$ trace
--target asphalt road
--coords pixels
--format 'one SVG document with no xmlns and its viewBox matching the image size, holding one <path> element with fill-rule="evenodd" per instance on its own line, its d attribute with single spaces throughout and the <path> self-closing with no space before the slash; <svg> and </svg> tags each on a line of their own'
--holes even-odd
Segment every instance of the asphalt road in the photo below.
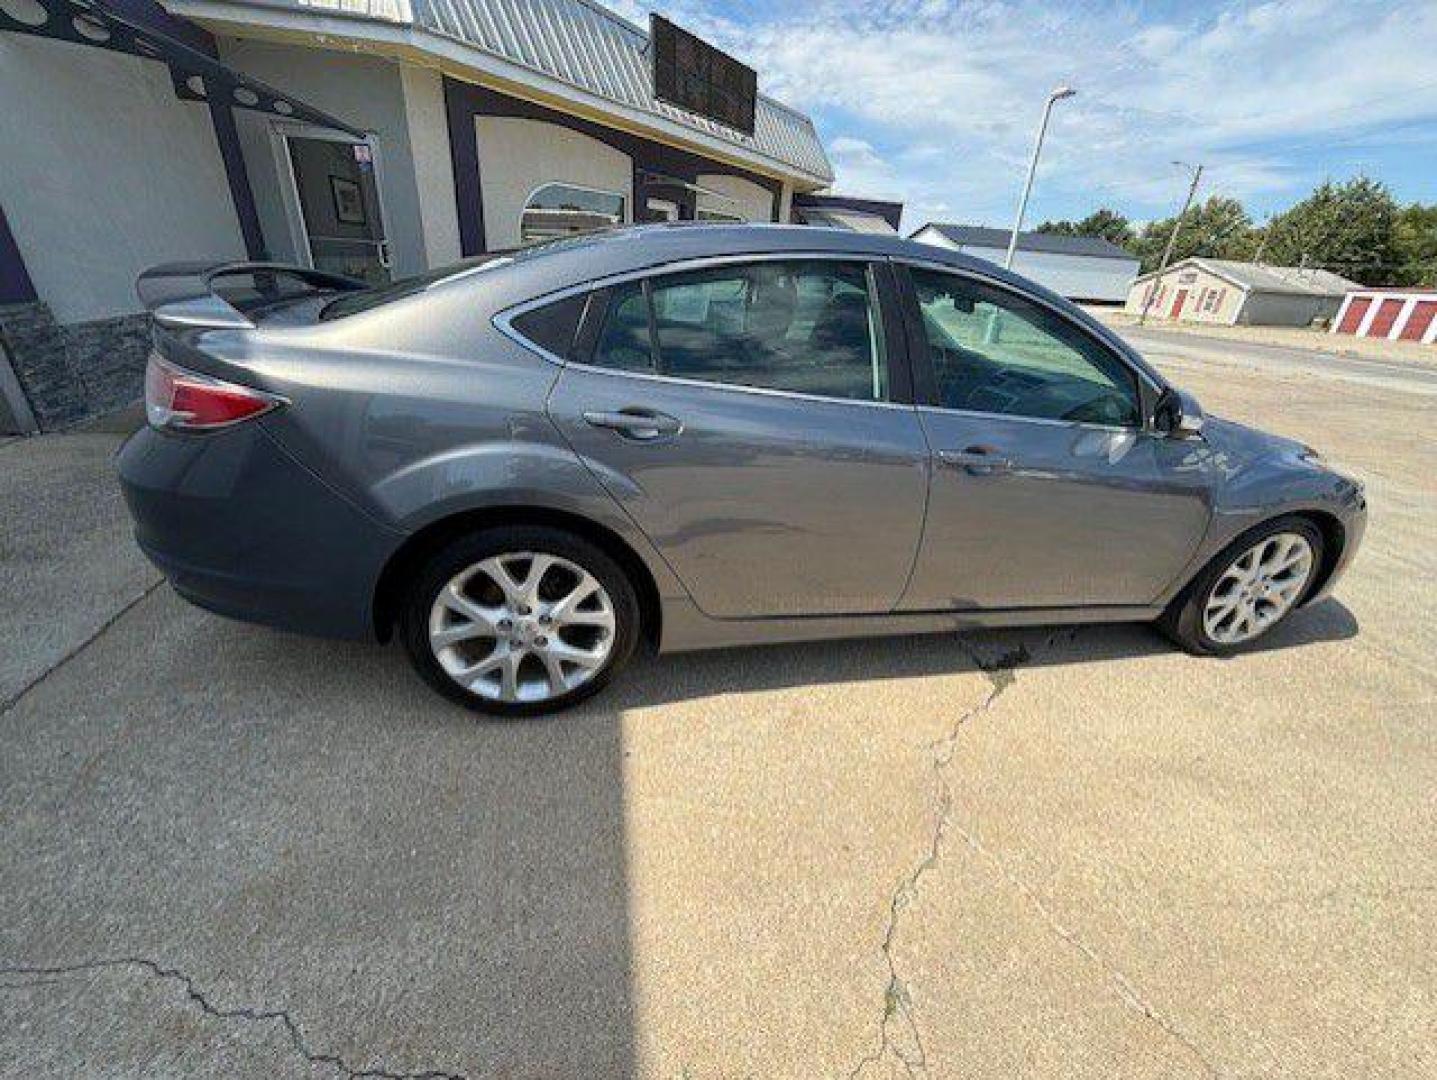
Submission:
<svg viewBox="0 0 1437 1080">
<path fill-rule="evenodd" d="M 1429 364 L 1415 363 L 1403 359 L 1340 355 L 1279 345 L 1235 340 L 1230 337 L 1209 336 L 1190 331 L 1165 331 L 1160 328 L 1114 327 L 1138 348 L 1159 362 L 1163 359 L 1203 359 L 1244 366 L 1253 371 L 1301 375 L 1429 396 L 1437 395 L 1437 360 Z"/>
<path fill-rule="evenodd" d="M 316 642 L 216 619 L 182 604 L 135 553 L 107 469 L 118 436 L 104 431 L 0 444 L 0 1077 L 234 1077 L 453 1076 L 550 1077 L 1154 1076 L 1409 1077 L 1437 1074 L 1437 736 L 1437 451 L 1430 398 L 1345 357 L 1272 357 L 1172 335 L 1143 338 L 1158 363 L 1212 410 L 1312 442 L 1368 481 L 1373 516 L 1365 551 L 1334 599 L 1298 616 L 1261 651 L 1222 663 L 1180 656 L 1142 627 L 1039 631 L 744 650 L 642 663 L 598 701 L 556 720 L 481 724 L 424 690 L 394 649 Z"/>
</svg>

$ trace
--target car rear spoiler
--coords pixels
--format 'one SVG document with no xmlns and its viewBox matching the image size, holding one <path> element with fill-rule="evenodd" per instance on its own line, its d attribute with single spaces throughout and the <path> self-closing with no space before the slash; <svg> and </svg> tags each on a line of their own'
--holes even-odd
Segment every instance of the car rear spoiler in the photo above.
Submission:
<svg viewBox="0 0 1437 1080">
<path fill-rule="evenodd" d="M 271 262 L 237 261 L 168 263 L 145 270 L 136 281 L 137 295 L 156 322 L 168 328 L 249 329 L 255 325 L 242 306 L 221 295 L 215 285 L 222 278 L 245 277 L 254 279 L 247 290 L 255 293 L 260 304 L 272 299 L 301 297 L 305 293 L 286 288 L 281 294 L 278 281 L 299 282 L 313 293 L 332 291 L 350 292 L 370 288 L 367 283 L 347 276 L 295 265 Z"/>
</svg>

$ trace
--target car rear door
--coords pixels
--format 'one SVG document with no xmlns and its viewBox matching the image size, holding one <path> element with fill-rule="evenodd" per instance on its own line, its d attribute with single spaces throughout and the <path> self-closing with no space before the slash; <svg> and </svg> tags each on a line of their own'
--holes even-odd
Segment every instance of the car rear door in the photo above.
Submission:
<svg viewBox="0 0 1437 1080">
<path fill-rule="evenodd" d="M 915 266 L 900 269 L 922 419 L 935 456 L 923 547 L 902 610 L 1125 606 L 1150 604 L 1187 564 L 1206 528 L 1210 513 L 1210 482 L 1206 470 L 1182 466 L 1191 449 L 1146 429 L 1139 373 L 1112 349 L 1045 302 L 985 279 L 946 268 Z"/>
<path fill-rule="evenodd" d="M 922 530 L 929 451 L 914 409 L 903 334 L 886 261 L 806 256 L 719 261 L 609 284 L 591 294 L 573 360 L 566 365 L 549 399 L 550 415 L 596 476 L 661 551 L 704 613 L 716 619 L 887 612 L 896 606 L 912 568 Z"/>
</svg>

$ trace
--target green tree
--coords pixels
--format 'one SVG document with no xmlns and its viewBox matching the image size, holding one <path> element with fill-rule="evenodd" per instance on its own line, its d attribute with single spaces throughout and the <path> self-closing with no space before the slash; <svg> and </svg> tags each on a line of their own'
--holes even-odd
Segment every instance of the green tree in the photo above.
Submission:
<svg viewBox="0 0 1437 1080">
<path fill-rule="evenodd" d="M 1035 232 L 1042 234 L 1071 236 L 1076 235 L 1076 223 L 1069 220 L 1057 220 L 1055 221 L 1044 221 L 1036 227 Z"/>
<path fill-rule="evenodd" d="M 1400 210 L 1396 218 L 1394 230 L 1394 246 L 1399 264 L 1392 278 L 1395 283 L 1406 285 L 1437 286 L 1437 205 L 1423 205 L 1415 203 Z"/>
<path fill-rule="evenodd" d="M 1238 200 L 1215 195 L 1189 209 L 1184 216 L 1173 251 L 1172 263 L 1193 256 L 1244 260 L 1251 258 L 1255 252 L 1259 235 L 1253 227 L 1252 220 Z M 1167 218 L 1148 223 L 1137 236 L 1132 249 L 1142 260 L 1142 273 L 1156 269 L 1173 228 L 1174 218 Z"/>
<path fill-rule="evenodd" d="M 1267 228 L 1267 241 L 1263 260 L 1271 263 L 1325 268 L 1365 284 L 1381 284 L 1393 282 L 1401 261 L 1397 245 L 1398 206 L 1383 183 L 1359 176 L 1338 185 L 1326 180 L 1307 198 L 1272 219 Z"/>
<path fill-rule="evenodd" d="M 1121 247 L 1131 248 L 1137 237 L 1128 219 L 1121 214 L 1108 208 L 1101 208 L 1078 222 L 1065 220 L 1044 222 L 1037 227 L 1037 232 L 1058 235 L 1100 237 Z"/>
</svg>

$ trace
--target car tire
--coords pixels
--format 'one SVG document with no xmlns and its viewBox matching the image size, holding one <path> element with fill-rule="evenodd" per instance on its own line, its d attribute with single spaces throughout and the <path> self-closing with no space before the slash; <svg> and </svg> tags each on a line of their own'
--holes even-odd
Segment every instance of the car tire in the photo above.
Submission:
<svg viewBox="0 0 1437 1080">
<path fill-rule="evenodd" d="M 1287 515 L 1265 523 L 1241 535 L 1213 559 L 1168 607 L 1157 623 L 1158 628 L 1183 649 L 1195 655 L 1224 656 L 1241 652 L 1286 621 L 1310 594 L 1322 564 L 1325 544 L 1320 530 L 1307 517 Z M 1306 549 L 1287 576 L 1254 574 L 1253 581 L 1243 581 L 1244 570 L 1239 565 L 1255 553 L 1270 552 L 1266 565 L 1277 566 L 1290 537 L 1287 557 L 1298 558 L 1305 543 Z M 1219 617 L 1235 595 L 1234 615 Z M 1245 612 L 1253 616 L 1244 629 L 1239 621 Z M 1261 558 L 1257 564 L 1248 563 L 1254 570 L 1263 565 Z M 1278 611 L 1277 598 L 1283 601 Z"/>
<path fill-rule="evenodd" d="M 620 566 L 599 547 L 570 532 L 545 526 L 505 526 L 466 535 L 446 544 L 421 565 L 400 611 L 400 634 L 415 670 L 438 692 L 467 708 L 499 717 L 533 716 L 565 709 L 601 691 L 631 657 L 639 637 L 640 612 L 635 589 Z M 593 584 L 598 588 L 563 612 L 559 605 Z M 540 581 L 529 580 L 538 566 Z"/>
</svg>

